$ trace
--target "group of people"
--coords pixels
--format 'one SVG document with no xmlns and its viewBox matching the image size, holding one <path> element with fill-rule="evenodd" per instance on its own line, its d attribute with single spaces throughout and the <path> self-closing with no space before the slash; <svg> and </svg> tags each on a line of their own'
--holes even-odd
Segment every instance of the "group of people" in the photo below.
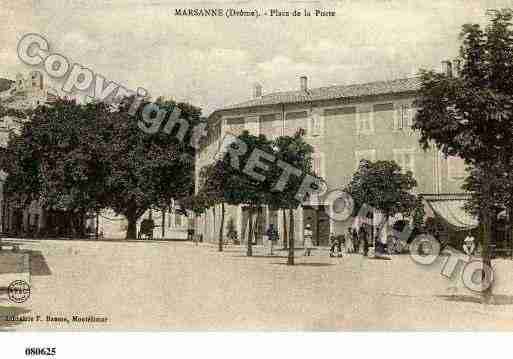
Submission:
<svg viewBox="0 0 513 359">
<path fill-rule="evenodd" d="M 367 256 L 369 248 L 369 234 L 365 227 L 361 226 L 358 231 L 354 228 L 348 228 L 348 232 L 346 235 L 342 234 L 337 236 L 332 232 L 330 235 L 330 256 L 332 257 L 336 255 L 341 258 L 343 254 L 342 247 L 344 247 L 346 253 L 360 253 L 361 248 L 364 256 Z M 305 227 L 303 235 L 304 239 L 304 256 L 310 256 L 314 246 L 313 241 L 313 232 L 309 223 Z M 270 243 L 270 255 L 273 255 L 274 246 L 279 239 L 279 233 L 274 224 L 270 224 L 266 232 L 268 238 Z"/>
<path fill-rule="evenodd" d="M 342 247 L 344 247 L 346 253 L 359 253 L 362 249 L 364 257 L 368 255 L 369 245 L 369 240 L 367 231 L 363 225 L 358 231 L 354 228 L 348 228 L 347 234 L 334 235 L 333 231 L 330 235 L 330 256 L 332 257 L 336 255 L 341 258 L 343 254 Z"/>
</svg>

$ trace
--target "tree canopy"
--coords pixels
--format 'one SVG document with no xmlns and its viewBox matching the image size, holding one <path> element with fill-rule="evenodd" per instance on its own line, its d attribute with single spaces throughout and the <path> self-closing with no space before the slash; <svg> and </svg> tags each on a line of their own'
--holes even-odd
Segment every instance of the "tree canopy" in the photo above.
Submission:
<svg viewBox="0 0 513 359">
<path fill-rule="evenodd" d="M 136 222 L 144 212 L 152 206 L 167 204 L 192 192 L 193 187 L 194 165 L 193 158 L 195 149 L 191 144 L 192 130 L 199 122 L 200 110 L 186 103 L 161 102 L 159 107 L 170 114 L 176 105 L 181 111 L 180 117 L 189 122 L 185 138 L 178 137 L 179 126 L 167 126 L 164 120 L 157 132 L 151 133 L 141 130 L 140 125 L 144 120 L 142 112 L 146 101 L 133 116 L 129 111 L 129 101 L 125 101 L 115 108 L 103 103 L 78 104 L 73 101 L 60 100 L 51 106 L 38 106 L 24 123 L 20 135 L 13 135 L 9 141 L 6 151 L 8 158 L 1 166 L 8 174 L 6 189 L 9 196 L 21 198 L 26 204 L 35 199 L 40 200 L 45 208 L 77 209 L 84 212 L 104 208 L 110 208 L 126 217 L 129 223 L 126 238 L 136 238 Z"/>
<path fill-rule="evenodd" d="M 388 217 L 400 213 L 408 216 L 412 214 L 417 205 L 417 196 L 412 192 L 418 184 L 410 170 L 403 174 L 401 167 L 394 161 L 373 161 L 362 160 L 352 178 L 345 191 L 352 196 L 355 206 L 356 215 L 361 207 L 365 205 L 372 207 L 382 212 Z"/>
<path fill-rule="evenodd" d="M 460 156 L 471 169 L 470 176 L 466 181 L 465 189 L 470 190 L 473 198 L 468 208 L 478 215 L 483 228 L 482 249 L 483 262 L 490 269 L 490 257 L 489 246 L 492 233 L 492 225 L 494 208 L 497 204 L 508 205 L 507 196 L 497 195 L 513 192 L 513 182 L 511 178 L 513 171 L 513 32 L 511 28 L 513 15 L 511 10 L 493 10 L 488 12 L 490 20 L 484 30 L 479 24 L 467 24 L 463 26 L 460 35 L 461 40 L 460 55 L 462 63 L 461 69 L 454 75 L 422 70 L 421 77 L 422 82 L 416 103 L 419 109 L 415 118 L 413 127 L 421 132 L 420 143 L 426 148 L 433 145 L 446 155 Z"/>
</svg>

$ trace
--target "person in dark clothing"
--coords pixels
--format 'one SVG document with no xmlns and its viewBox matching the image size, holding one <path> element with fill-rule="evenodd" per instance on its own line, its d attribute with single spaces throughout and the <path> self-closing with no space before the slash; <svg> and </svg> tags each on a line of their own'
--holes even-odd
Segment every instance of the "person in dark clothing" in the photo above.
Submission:
<svg viewBox="0 0 513 359">
<path fill-rule="evenodd" d="M 330 237 L 330 241 L 331 245 L 330 250 L 330 257 L 333 257 L 335 253 L 336 248 L 337 252 L 338 257 L 342 257 L 342 250 L 341 245 L 342 247 L 342 242 L 344 239 L 344 235 L 335 236 L 335 234 L 331 232 Z"/>
<path fill-rule="evenodd" d="M 267 231 L 266 234 L 270 243 L 270 255 L 273 255 L 273 250 L 275 243 L 277 243 L 279 236 L 278 232 L 275 227 L 274 224 L 271 223 L 269 226 Z"/>
<path fill-rule="evenodd" d="M 353 228 L 352 233 L 353 247 L 354 253 L 356 253 L 358 254 L 360 250 L 360 242 L 358 237 L 358 233 L 356 228 Z"/>
<path fill-rule="evenodd" d="M 359 240 L 363 245 L 363 255 L 366 256 L 368 255 L 369 246 L 368 239 L 367 231 L 363 225 L 360 227 L 359 234 Z"/>
</svg>

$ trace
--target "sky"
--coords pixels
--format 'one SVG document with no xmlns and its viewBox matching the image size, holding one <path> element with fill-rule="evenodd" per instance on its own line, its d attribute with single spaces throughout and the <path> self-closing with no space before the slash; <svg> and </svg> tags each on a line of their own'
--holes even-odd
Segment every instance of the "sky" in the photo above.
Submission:
<svg viewBox="0 0 513 359">
<path fill-rule="evenodd" d="M 413 76 L 420 68 L 439 69 L 441 60 L 457 57 L 459 45 L 458 35 L 463 23 L 486 23 L 485 9 L 513 7 L 513 1 L 442 0 L 424 1 L 401 0 L 321 1 L 190 1 L 150 0 L 146 1 L 120 0 L 101 1 L 97 0 L 0 0 L 0 77 L 14 79 L 17 72 L 26 73 L 32 69 L 17 58 L 16 50 L 18 42 L 25 33 L 39 33 L 49 41 L 51 52 L 57 52 L 107 78 L 133 89 L 144 87 L 154 98 L 161 96 L 189 102 L 202 108 L 205 115 L 221 107 L 250 99 L 254 82 L 261 83 L 264 93 L 299 89 L 299 76 L 308 76 L 309 87 L 351 84 Z M 257 9 L 261 12 L 277 9 L 283 11 L 324 9 L 336 11 L 333 17 L 196 17 L 181 17 L 173 15 L 177 8 Z"/>
</svg>

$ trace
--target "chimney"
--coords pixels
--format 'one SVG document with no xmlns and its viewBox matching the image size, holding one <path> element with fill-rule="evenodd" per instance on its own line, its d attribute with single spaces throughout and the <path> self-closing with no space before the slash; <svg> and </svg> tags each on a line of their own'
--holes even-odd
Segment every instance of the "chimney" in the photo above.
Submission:
<svg viewBox="0 0 513 359">
<path fill-rule="evenodd" d="M 453 73 L 454 77 L 459 77 L 461 72 L 461 60 L 457 58 L 453 60 Z"/>
<path fill-rule="evenodd" d="M 258 98 L 262 97 L 262 87 L 259 83 L 255 83 L 253 89 L 253 98 Z"/>
<path fill-rule="evenodd" d="M 442 62 L 442 73 L 447 76 L 450 77 L 452 77 L 452 65 L 451 61 L 447 60 L 443 61 Z"/>
<path fill-rule="evenodd" d="M 301 76 L 300 79 L 300 90 L 306 92 L 308 89 L 308 83 L 307 85 L 308 80 L 306 76 Z"/>
</svg>

